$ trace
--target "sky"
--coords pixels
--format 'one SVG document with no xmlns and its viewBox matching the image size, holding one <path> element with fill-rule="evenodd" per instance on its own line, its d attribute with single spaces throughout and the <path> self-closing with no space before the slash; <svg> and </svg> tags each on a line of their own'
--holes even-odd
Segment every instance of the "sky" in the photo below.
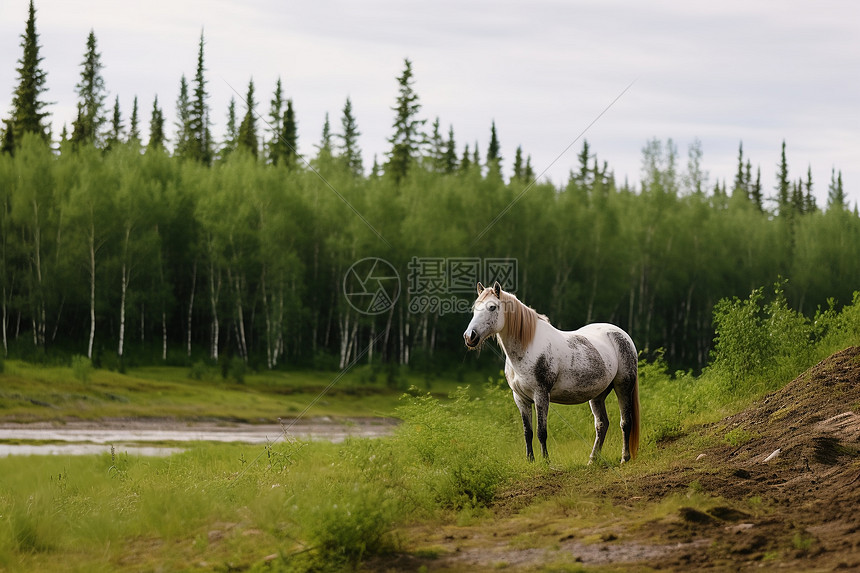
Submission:
<svg viewBox="0 0 860 573">
<path fill-rule="evenodd" d="M 376 155 L 382 163 L 392 129 L 398 76 L 409 57 L 427 128 L 437 116 L 445 134 L 452 125 L 460 153 L 465 143 L 485 155 L 493 121 L 502 147 L 503 173 L 509 176 L 517 145 L 530 155 L 535 170 L 559 186 L 565 182 L 585 138 L 601 163 L 605 160 L 619 181 L 636 185 L 641 177 L 642 149 L 650 139 L 673 140 L 683 169 L 690 144 L 699 139 L 710 188 L 719 180 L 732 184 L 741 141 L 745 157 L 761 170 L 765 196 L 772 196 L 782 140 L 786 142 L 790 178 L 798 180 L 811 168 L 818 204 L 824 206 L 832 169 L 841 170 L 851 206 L 860 199 L 860 4 L 853 0 L 763 2 L 724 0 L 718 3 L 625 0 L 513 1 L 295 0 L 189 0 L 129 2 L 110 0 L 36 0 L 37 24 L 55 135 L 72 122 L 87 33 L 92 29 L 97 37 L 111 107 L 116 96 L 126 120 L 137 95 L 145 139 L 153 97 L 157 95 L 172 134 L 180 76 L 193 79 L 201 30 L 205 36 L 205 64 L 215 138 L 222 140 L 229 100 L 235 96 L 240 112 L 250 78 L 255 82 L 259 113 L 266 118 L 276 79 L 281 78 L 285 96 L 292 99 L 298 120 L 300 153 L 314 154 L 327 112 L 336 133 L 345 99 L 351 98 L 367 169 Z M 9 114 L 29 0 L 4 0 L 0 5 L 0 116 Z"/>
</svg>

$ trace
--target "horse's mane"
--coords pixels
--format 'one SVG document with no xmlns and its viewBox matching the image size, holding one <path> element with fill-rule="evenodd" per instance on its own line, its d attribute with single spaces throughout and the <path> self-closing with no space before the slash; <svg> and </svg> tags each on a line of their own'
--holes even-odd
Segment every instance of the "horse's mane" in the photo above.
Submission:
<svg viewBox="0 0 860 573">
<path fill-rule="evenodd" d="M 537 324 L 539 320 L 549 323 L 548 318 L 522 303 L 515 295 L 504 291 L 500 291 L 500 302 L 505 312 L 505 328 L 507 335 L 517 341 L 522 349 L 528 348 L 534 337 Z M 486 288 L 479 296 L 476 301 L 480 301 L 495 293 L 492 288 Z"/>
</svg>

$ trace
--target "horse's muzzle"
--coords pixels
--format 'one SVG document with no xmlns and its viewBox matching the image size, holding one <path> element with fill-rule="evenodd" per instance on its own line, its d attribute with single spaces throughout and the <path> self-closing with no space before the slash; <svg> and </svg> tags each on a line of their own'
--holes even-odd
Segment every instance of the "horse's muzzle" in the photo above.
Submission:
<svg viewBox="0 0 860 573">
<path fill-rule="evenodd" d="M 480 337 L 476 330 L 472 329 L 464 332 L 464 337 L 465 345 L 470 349 L 475 349 L 478 345 L 480 341 Z"/>
</svg>

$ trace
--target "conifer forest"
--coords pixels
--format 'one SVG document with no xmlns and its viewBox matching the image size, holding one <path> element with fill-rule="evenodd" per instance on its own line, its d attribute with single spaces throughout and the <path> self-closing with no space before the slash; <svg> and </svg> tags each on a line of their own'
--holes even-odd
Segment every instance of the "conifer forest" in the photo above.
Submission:
<svg viewBox="0 0 860 573">
<path fill-rule="evenodd" d="M 755 166 L 739 144 L 735 179 L 708 182 L 703 148 L 697 143 L 680 152 L 671 140 L 643 141 L 641 181 L 634 186 L 619 181 L 586 140 L 579 141 L 568 180 L 560 186 L 541 178 L 527 151 L 503 141 L 504 125 L 489 125 L 490 144 L 485 150 L 457 142 L 455 128 L 444 126 L 422 105 L 409 59 L 391 83 L 390 151 L 369 166 L 362 161 L 360 122 L 348 98 L 323 126 L 302 126 L 322 135 L 302 145 L 313 153 L 297 154 L 300 115 L 279 79 L 274 93 L 257 94 L 253 84 L 225 110 L 210 110 L 202 34 L 195 73 L 177 79 L 177 94 L 161 94 L 150 109 L 122 110 L 104 80 L 96 33 L 82 39 L 75 120 L 58 134 L 50 129 L 50 98 L 32 3 L 24 28 L 11 108 L 0 112 L 0 293 L 2 342 L 5 355 L 29 360 L 60 361 L 79 354 L 106 368 L 127 363 L 176 365 L 238 357 L 254 368 L 342 368 L 354 361 L 434 370 L 465 365 L 462 337 L 474 291 L 456 294 L 466 302 L 465 313 L 412 304 L 415 261 L 490 260 L 516 261 L 516 295 L 565 330 L 598 321 L 614 322 L 629 332 L 640 350 L 663 353 L 673 367 L 699 369 L 707 363 L 713 338 L 712 311 L 717 301 L 782 281 L 790 304 L 807 315 L 849 303 L 860 284 L 860 221 L 855 204 L 849 206 L 838 166 L 829 181 L 812 181 L 811 172 L 790 163 L 791 141 L 774 141 L 774 154 Z M 399 299 L 382 313 L 359 313 L 344 296 L 344 279 L 352 264 L 370 256 L 389 262 L 400 277 Z M 227 118 L 224 136 L 213 137 L 212 117 Z M 762 171 L 777 178 L 774 189 L 761 186 Z M 826 204 L 817 204 L 813 190 L 828 189 Z M 177 115 L 169 118 L 163 110 L 176 102 Z M 498 278 L 479 274 L 486 285 Z"/>
</svg>

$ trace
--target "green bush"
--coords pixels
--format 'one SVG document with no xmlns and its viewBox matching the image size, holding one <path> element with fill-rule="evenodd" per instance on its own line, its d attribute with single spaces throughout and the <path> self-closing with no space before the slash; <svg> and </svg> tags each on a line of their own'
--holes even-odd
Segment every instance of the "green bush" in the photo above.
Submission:
<svg viewBox="0 0 860 573">
<path fill-rule="evenodd" d="M 811 363 L 814 353 L 812 341 L 813 330 L 812 323 L 803 315 L 789 307 L 784 294 L 784 281 L 776 282 L 773 301 L 763 304 L 763 288 L 754 289 L 747 299 L 723 299 L 716 304 L 714 310 L 715 340 L 712 364 L 709 370 L 722 379 L 726 390 L 731 391 L 750 386 L 749 382 L 762 382 L 770 386 L 796 374 Z"/>
<path fill-rule="evenodd" d="M 397 500 L 376 484 L 364 482 L 348 483 L 341 482 L 335 485 L 325 496 L 325 501 L 309 509 L 305 519 L 307 540 L 330 569 L 338 569 L 337 565 L 347 564 L 355 568 L 365 556 L 382 554 L 394 549 L 393 526 L 398 513 Z"/>
<path fill-rule="evenodd" d="M 204 361 L 197 361 L 192 365 L 188 375 L 190 379 L 197 380 L 202 380 L 206 375 L 208 369 Z"/>
<path fill-rule="evenodd" d="M 513 415 L 516 411 L 507 393 L 498 388 L 488 387 L 483 397 L 471 398 L 467 388 L 460 388 L 451 397 L 451 402 L 443 403 L 428 394 L 422 394 L 413 387 L 398 412 L 403 421 L 397 432 L 397 439 L 403 448 L 413 456 L 413 462 L 408 469 L 421 487 L 432 494 L 434 502 L 444 507 L 457 508 L 485 505 L 491 502 L 498 488 L 510 474 L 508 448 L 516 439 L 518 424 Z"/>
<path fill-rule="evenodd" d="M 93 369 L 92 361 L 87 357 L 80 355 L 74 355 L 71 360 L 71 364 L 73 375 L 78 381 L 85 383 L 89 382 L 90 375 Z"/>
<path fill-rule="evenodd" d="M 860 291 L 855 291 L 851 305 L 847 305 L 839 312 L 835 312 L 836 301 L 828 298 L 828 308 L 823 311 L 819 308 L 813 322 L 813 329 L 819 348 L 819 354 L 826 355 L 851 345 L 860 345 Z"/>
<path fill-rule="evenodd" d="M 239 357 L 233 357 L 229 363 L 229 377 L 235 380 L 239 384 L 244 384 L 244 378 L 247 368 L 244 360 Z"/>
</svg>

